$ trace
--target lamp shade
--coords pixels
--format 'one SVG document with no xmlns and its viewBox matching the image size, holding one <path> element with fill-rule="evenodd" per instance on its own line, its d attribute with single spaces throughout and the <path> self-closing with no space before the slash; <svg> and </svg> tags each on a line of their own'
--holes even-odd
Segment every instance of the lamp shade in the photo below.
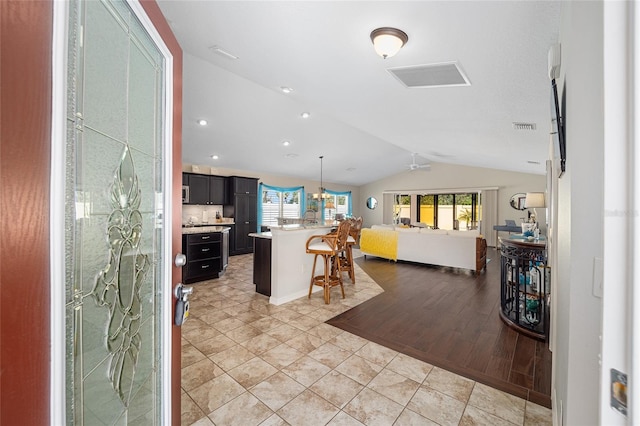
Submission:
<svg viewBox="0 0 640 426">
<path fill-rule="evenodd" d="M 525 203 L 525 208 L 545 208 L 546 206 L 545 197 L 543 192 L 533 192 L 529 193 L 526 193 Z"/>
<path fill-rule="evenodd" d="M 398 29 L 388 27 L 384 27 L 373 30 L 370 36 L 373 43 L 376 53 L 385 59 L 393 56 L 399 52 L 399 51 L 408 40 L 407 34 Z"/>
</svg>

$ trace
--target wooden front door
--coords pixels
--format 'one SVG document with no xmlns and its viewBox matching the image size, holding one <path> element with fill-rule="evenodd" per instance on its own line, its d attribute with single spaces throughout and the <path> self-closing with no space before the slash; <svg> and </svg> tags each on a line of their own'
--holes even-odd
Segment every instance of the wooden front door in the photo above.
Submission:
<svg viewBox="0 0 640 426">
<path fill-rule="evenodd" d="M 88 424 L 97 410 L 74 401 L 73 392 L 81 385 L 88 399 L 98 399 L 107 405 L 117 399 L 123 408 L 114 411 L 116 421 L 153 418 L 179 425 L 180 419 L 180 329 L 169 325 L 173 317 L 172 289 L 182 273 L 171 261 L 181 249 L 180 221 L 181 153 L 181 50 L 154 0 L 134 4 L 162 37 L 174 62 L 165 62 L 175 73 L 164 89 L 173 96 L 173 107 L 162 117 L 163 123 L 152 129 L 140 125 L 122 139 L 104 130 L 98 122 L 109 115 L 102 105 L 95 109 L 91 131 L 81 121 L 83 116 L 70 117 L 52 94 L 61 78 L 54 61 L 67 53 L 54 39 L 54 27 L 59 24 L 55 10 L 64 2 L 42 2 L 4 1 L 0 4 L 1 24 L 1 93 L 0 160 L 2 248 L 0 310 L 0 424 L 55 424 L 80 412 Z M 66 133 L 59 137 L 60 121 L 77 131 L 121 144 L 120 154 L 114 165 L 104 161 L 104 167 L 111 169 L 107 201 L 89 189 L 101 170 L 84 164 L 81 173 L 72 172 L 75 188 L 66 193 L 55 184 L 62 166 L 59 154 L 69 154 L 56 143 L 65 143 Z M 101 329 L 102 340 L 83 354 L 83 361 L 97 362 L 93 371 L 74 361 L 75 344 L 64 344 L 65 327 L 74 328 L 74 335 L 91 344 L 90 327 Z M 91 241 L 100 221 L 108 225 L 97 238 L 104 244 L 101 250 L 84 250 L 79 244 L 67 264 L 58 249 L 80 234 L 85 243 Z M 162 160 L 140 144 L 129 143 L 132 138 L 143 140 L 148 133 L 160 134 L 168 121 L 173 125 L 172 133 L 163 133 L 164 150 Z M 149 350 L 149 337 L 154 347 L 162 345 L 171 363 L 160 375 L 149 374 L 149 361 L 159 360 L 157 349 Z M 148 40 L 140 35 L 127 59 L 151 64 Z M 84 307 L 90 303 L 104 310 L 96 318 L 84 317 Z M 121 3 L 104 1 L 108 12 L 122 12 Z M 111 303 L 116 281 L 124 283 L 116 303 Z M 81 148 L 73 154 L 90 161 L 93 154 Z M 149 305 L 164 306 L 151 321 Z M 153 323 L 166 330 L 162 337 L 148 328 Z M 100 265 L 93 280 L 90 276 L 90 264 Z M 65 390 L 65 374 L 75 388 Z M 58 208 L 71 215 L 55 216 Z M 120 229 L 122 240 L 113 235 L 114 229 Z M 155 280 L 155 291 L 144 286 Z M 99 391 L 105 382 L 110 393 Z M 104 375 L 91 373 L 104 367 Z M 148 399 L 149 386 L 156 396 Z M 82 14 L 86 2 L 78 2 Z M 162 181 L 147 179 L 163 175 Z M 171 187 L 172 199 L 165 197 Z"/>
</svg>

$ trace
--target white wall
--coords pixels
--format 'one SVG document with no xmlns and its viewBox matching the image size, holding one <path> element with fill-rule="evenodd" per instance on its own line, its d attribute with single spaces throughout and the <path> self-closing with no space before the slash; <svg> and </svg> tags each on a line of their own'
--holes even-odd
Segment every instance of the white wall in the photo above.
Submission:
<svg viewBox="0 0 640 426">
<path fill-rule="evenodd" d="M 637 92 L 629 89 L 639 82 L 639 69 L 633 65 L 637 59 L 638 19 L 630 20 L 636 4 L 629 2 L 604 2 L 604 71 L 605 144 L 607 148 L 604 160 L 604 236 L 602 330 L 602 360 L 601 383 L 610 383 L 612 368 L 627 374 L 629 383 L 640 383 L 639 359 L 637 346 L 640 342 L 637 336 L 639 307 L 637 287 L 639 266 L 637 245 L 638 225 L 637 205 L 638 175 L 631 177 L 638 164 L 637 155 L 637 132 L 630 131 L 638 117 L 634 112 L 638 106 Z M 610 386 L 600 386 L 600 424 L 611 426 L 638 424 L 640 416 L 640 410 L 638 392 L 631 391 L 627 400 L 628 418 L 610 407 Z"/>
<path fill-rule="evenodd" d="M 561 66 L 560 89 L 566 99 L 564 113 L 566 128 L 567 153 L 566 172 L 558 182 L 557 261 L 557 281 L 551 284 L 555 286 L 556 310 L 555 348 L 553 354 L 554 379 L 553 384 L 555 414 L 564 425 L 580 425 L 597 424 L 599 416 L 599 363 L 601 315 L 601 300 L 592 293 L 594 257 L 602 257 L 603 233 L 603 159 L 604 152 L 603 99 L 603 2 L 563 2 L 560 36 L 562 62 Z"/>
<path fill-rule="evenodd" d="M 360 197 L 358 204 L 363 207 L 364 227 L 382 223 L 383 201 L 382 191 L 393 190 L 452 189 L 463 188 L 490 187 L 498 187 L 498 224 L 504 224 L 506 219 L 512 219 L 519 223 L 523 217 L 527 217 L 526 211 L 519 211 L 510 207 L 509 202 L 512 195 L 516 193 L 537 192 L 544 192 L 546 187 L 546 175 L 539 175 L 457 165 L 438 163 L 431 163 L 431 171 L 424 171 L 404 172 L 360 187 Z M 371 196 L 375 197 L 379 203 L 375 211 L 364 208 L 366 199 Z M 544 218 L 544 209 L 537 209 L 542 222 Z"/>
</svg>

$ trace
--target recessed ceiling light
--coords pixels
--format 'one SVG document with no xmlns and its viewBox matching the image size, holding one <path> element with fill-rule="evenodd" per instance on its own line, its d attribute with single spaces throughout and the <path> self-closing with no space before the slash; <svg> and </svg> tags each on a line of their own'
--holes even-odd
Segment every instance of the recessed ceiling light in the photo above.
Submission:
<svg viewBox="0 0 640 426">
<path fill-rule="evenodd" d="M 302 114 L 301 112 L 301 117 L 304 118 L 305 118 L 305 119 L 310 117 L 310 113 L 308 112 L 303 112 Z"/>
<path fill-rule="evenodd" d="M 211 158 L 215 160 L 219 159 L 219 156 L 217 155 L 211 155 Z"/>
<path fill-rule="evenodd" d="M 282 142 L 282 145 L 285 146 L 289 146 L 290 144 L 290 142 L 286 140 Z"/>
<path fill-rule="evenodd" d="M 284 86 L 281 86 L 280 89 L 283 93 L 288 94 L 292 92 L 293 90 L 292 88 Z"/>
<path fill-rule="evenodd" d="M 197 123 L 202 126 L 204 126 L 208 124 L 208 121 L 204 119 L 199 119 L 201 120 L 197 120 Z"/>
</svg>

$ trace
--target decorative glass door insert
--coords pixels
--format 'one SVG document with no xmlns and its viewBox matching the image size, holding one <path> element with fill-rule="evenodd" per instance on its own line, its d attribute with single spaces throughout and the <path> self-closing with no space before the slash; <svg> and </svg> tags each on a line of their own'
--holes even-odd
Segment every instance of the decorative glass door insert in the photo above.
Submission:
<svg viewBox="0 0 640 426">
<path fill-rule="evenodd" d="M 69 36 L 67 112 L 65 250 L 67 352 L 66 358 L 67 402 L 67 422 L 71 424 L 158 424 L 161 420 L 162 369 L 161 356 L 163 346 L 161 320 L 170 316 L 161 310 L 166 280 L 162 247 L 165 243 L 162 230 L 163 222 L 167 215 L 163 207 L 165 142 L 163 138 L 164 57 L 127 2 L 114 0 L 72 1 L 69 7 Z"/>
</svg>

